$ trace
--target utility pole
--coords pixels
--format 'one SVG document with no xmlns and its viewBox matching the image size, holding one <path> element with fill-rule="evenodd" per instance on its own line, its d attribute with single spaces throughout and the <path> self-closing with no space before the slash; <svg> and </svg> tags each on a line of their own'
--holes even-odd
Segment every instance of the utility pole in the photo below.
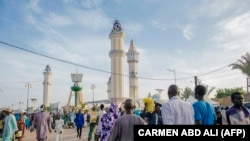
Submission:
<svg viewBox="0 0 250 141">
<path fill-rule="evenodd" d="M 250 78 L 248 76 L 247 79 L 247 94 L 249 94 L 250 81 L 249 80 Z"/>
<path fill-rule="evenodd" d="M 174 73 L 174 80 L 176 86 L 176 73 L 175 69 L 171 69 L 167 68 L 167 70 Z"/>
<path fill-rule="evenodd" d="M 197 76 L 194 76 L 195 81 L 194 79 L 195 83 L 195 88 L 198 84 L 198 80 Z"/>
<path fill-rule="evenodd" d="M 94 89 L 96 88 L 94 84 L 91 85 L 91 86 L 93 97 L 93 108 L 94 106 Z"/>
</svg>

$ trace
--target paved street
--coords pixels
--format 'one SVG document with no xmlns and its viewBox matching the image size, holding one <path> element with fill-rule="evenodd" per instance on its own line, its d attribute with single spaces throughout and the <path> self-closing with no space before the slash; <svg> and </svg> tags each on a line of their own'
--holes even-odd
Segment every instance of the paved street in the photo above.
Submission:
<svg viewBox="0 0 250 141">
<path fill-rule="evenodd" d="M 68 129 L 64 129 L 63 137 L 63 141 L 87 141 L 87 139 L 89 128 L 87 127 L 88 128 L 83 128 L 82 134 L 82 138 L 80 139 L 76 137 L 76 129 L 72 128 Z M 27 130 L 26 131 L 24 135 L 23 141 L 36 141 L 35 136 L 36 138 L 36 133 L 35 131 L 31 133 L 29 132 L 31 131 Z M 55 141 L 56 139 L 56 135 L 53 130 L 53 132 L 49 134 L 48 133 L 48 137 L 47 141 Z M 2 141 L 2 139 L 0 139 L 0 141 Z M 93 141 L 93 139 L 91 140 Z"/>
</svg>

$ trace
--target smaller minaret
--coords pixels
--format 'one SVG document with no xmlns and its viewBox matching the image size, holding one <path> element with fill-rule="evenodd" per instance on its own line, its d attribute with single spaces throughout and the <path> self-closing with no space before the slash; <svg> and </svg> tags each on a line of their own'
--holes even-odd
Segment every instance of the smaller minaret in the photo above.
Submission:
<svg viewBox="0 0 250 141">
<path fill-rule="evenodd" d="M 108 96 L 109 101 L 111 97 L 111 77 L 110 75 L 108 82 L 107 81 L 108 91 L 107 89 Z"/>
<path fill-rule="evenodd" d="M 52 75 L 50 66 L 48 65 L 47 65 L 43 73 L 44 75 L 44 77 L 43 88 L 44 86 L 43 91 L 43 103 L 46 107 L 50 106 L 50 98 L 51 82 L 51 75 Z"/>
<path fill-rule="evenodd" d="M 139 54 L 136 50 L 134 46 L 134 44 L 133 40 L 131 40 L 130 47 L 127 53 L 126 52 L 127 57 L 127 61 L 129 65 L 129 97 L 135 99 L 133 100 L 138 100 L 139 96 L 138 98 L 138 79 L 137 75 L 138 69 L 138 58 Z"/>
</svg>

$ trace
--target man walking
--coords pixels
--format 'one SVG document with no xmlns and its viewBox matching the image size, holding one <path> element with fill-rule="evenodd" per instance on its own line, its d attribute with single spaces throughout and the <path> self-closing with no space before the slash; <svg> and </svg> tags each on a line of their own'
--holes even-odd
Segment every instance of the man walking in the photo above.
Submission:
<svg viewBox="0 0 250 141">
<path fill-rule="evenodd" d="M 125 114 L 122 116 L 121 116 L 115 121 L 114 126 L 111 133 L 109 137 L 109 141 L 118 141 L 116 140 L 123 141 L 133 141 L 134 139 L 134 125 L 143 125 L 145 124 L 144 120 L 140 117 L 134 114 L 133 111 L 135 108 L 135 107 L 134 103 L 132 99 L 127 99 L 124 104 Z"/>
<path fill-rule="evenodd" d="M 39 107 L 42 109 L 41 111 L 36 113 L 32 122 L 32 126 L 30 130 L 30 132 L 33 132 L 34 129 L 36 129 L 36 137 L 37 141 L 46 141 L 47 137 L 47 134 L 48 130 L 51 134 L 52 130 L 51 127 L 51 123 L 50 114 L 45 110 L 45 106 L 44 104 Z"/>
<path fill-rule="evenodd" d="M 5 116 L 4 123 L 2 138 L 2 141 L 10 141 L 14 140 L 13 137 L 15 136 L 13 136 L 18 130 L 17 123 L 15 117 L 12 113 L 12 110 L 10 108 L 6 108 L 4 111 Z"/>
<path fill-rule="evenodd" d="M 80 138 L 81 138 L 83 125 L 84 125 L 84 116 L 82 112 L 81 114 L 81 109 L 79 109 L 77 114 L 76 115 L 75 119 L 74 120 L 77 130 L 77 137 Z"/>
<path fill-rule="evenodd" d="M 194 110 L 191 104 L 191 103 L 181 100 L 181 98 L 179 96 L 179 89 L 177 85 L 170 85 L 168 89 L 168 93 L 169 101 L 162 106 L 161 111 L 163 123 L 165 125 L 194 125 Z"/>
<path fill-rule="evenodd" d="M 61 118 L 59 114 L 57 116 L 56 114 L 55 125 L 56 139 L 56 141 L 62 141 L 63 129 L 64 122 Z"/>
</svg>

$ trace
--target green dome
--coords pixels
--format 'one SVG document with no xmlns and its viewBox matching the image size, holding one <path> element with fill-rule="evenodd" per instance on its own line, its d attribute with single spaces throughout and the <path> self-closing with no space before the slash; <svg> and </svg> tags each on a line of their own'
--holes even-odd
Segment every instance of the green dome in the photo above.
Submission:
<svg viewBox="0 0 250 141">
<path fill-rule="evenodd" d="M 83 89 L 79 86 L 72 86 L 71 89 L 73 91 L 79 91 Z"/>
</svg>

